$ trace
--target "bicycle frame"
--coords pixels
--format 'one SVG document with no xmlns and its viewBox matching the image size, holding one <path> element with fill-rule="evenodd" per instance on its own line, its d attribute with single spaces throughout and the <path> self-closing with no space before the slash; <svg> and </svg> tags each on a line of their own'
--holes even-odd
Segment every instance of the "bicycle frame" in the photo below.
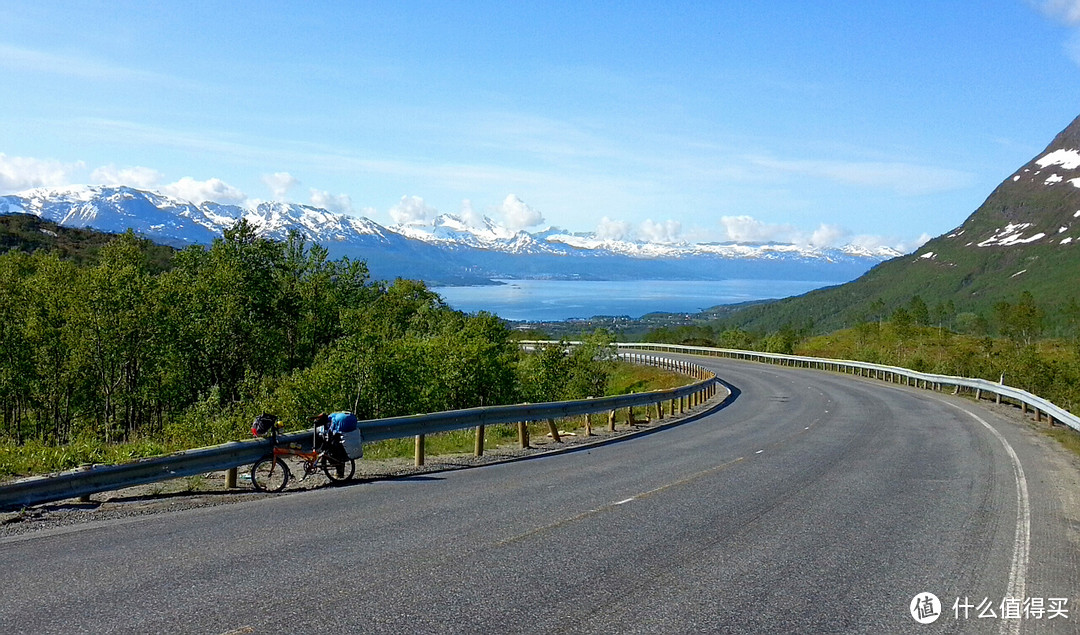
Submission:
<svg viewBox="0 0 1080 635">
<path fill-rule="evenodd" d="M 275 459 L 293 456 L 300 458 L 304 464 L 304 478 L 316 472 L 319 466 L 319 460 L 324 456 L 325 452 L 315 450 L 314 448 L 317 442 L 317 432 L 313 432 L 313 448 L 310 452 L 290 445 L 284 446 L 278 444 L 277 435 L 277 430 L 275 427 L 270 435 L 272 447 L 272 454 Z"/>
</svg>

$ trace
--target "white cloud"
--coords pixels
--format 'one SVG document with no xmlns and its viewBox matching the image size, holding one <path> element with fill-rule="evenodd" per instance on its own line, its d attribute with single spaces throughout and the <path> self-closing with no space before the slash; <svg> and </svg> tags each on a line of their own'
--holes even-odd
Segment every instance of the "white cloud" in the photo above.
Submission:
<svg viewBox="0 0 1080 635">
<path fill-rule="evenodd" d="M 742 243 L 761 243 L 778 242 L 789 243 L 796 242 L 796 237 L 800 234 L 796 228 L 787 224 L 772 224 L 764 222 L 747 215 L 725 216 L 720 219 L 727 240 Z"/>
<path fill-rule="evenodd" d="M 874 249 L 885 247 L 893 249 L 901 253 L 910 253 L 916 250 L 932 238 L 929 234 L 923 233 L 918 238 L 912 239 L 901 239 L 878 236 L 879 235 L 860 235 L 852 237 L 849 242 L 853 245 L 869 249 Z"/>
<path fill-rule="evenodd" d="M 64 163 L 53 160 L 45 160 L 27 157 L 10 157 L 0 152 L 0 194 L 16 192 L 37 187 L 52 187 L 70 184 L 71 173 L 86 168 L 84 162 Z"/>
<path fill-rule="evenodd" d="M 150 168 L 138 166 L 119 168 L 112 164 L 108 164 L 97 168 L 89 175 L 92 182 L 108 186 L 127 186 L 139 189 L 150 189 L 156 187 L 164 177 L 161 173 Z"/>
<path fill-rule="evenodd" d="M 1045 14 L 1068 25 L 1080 25 L 1080 0 L 1034 0 L 1037 7 Z"/>
<path fill-rule="evenodd" d="M 669 243 L 678 242 L 681 232 L 681 223 L 674 220 L 669 220 L 662 222 L 655 222 L 650 219 L 646 219 L 639 227 L 639 234 L 645 241 L 653 243 Z"/>
<path fill-rule="evenodd" d="M 909 253 L 914 251 L 919 248 L 927 242 L 933 237 L 926 233 L 922 233 L 917 239 L 913 240 L 894 242 L 893 248 L 902 253 Z"/>
<path fill-rule="evenodd" d="M 190 87 L 190 83 L 166 76 L 120 65 L 104 60 L 94 59 L 84 53 L 64 55 L 0 44 L 0 67 L 6 67 L 19 72 L 31 72 L 37 74 L 52 74 L 75 77 L 99 82 L 104 81 L 128 82 L 136 81 L 177 84 Z"/>
<path fill-rule="evenodd" d="M 479 213 L 475 211 L 470 200 L 465 198 L 461 203 L 460 218 L 468 225 L 475 228 L 483 228 L 485 225 L 485 218 Z"/>
<path fill-rule="evenodd" d="M 438 214 L 436 209 L 425 204 L 422 198 L 417 196 L 403 196 L 399 202 L 389 210 L 389 214 L 396 225 L 431 225 Z"/>
<path fill-rule="evenodd" d="M 1047 17 L 1057 22 L 1073 28 L 1073 32 L 1064 45 L 1065 52 L 1068 58 L 1080 66 L 1080 29 L 1076 28 L 1080 26 L 1080 0 L 1028 0 L 1033 5 Z"/>
<path fill-rule="evenodd" d="M 197 204 L 208 201 L 226 204 L 239 204 L 244 202 L 247 198 L 245 194 L 239 190 L 216 178 L 212 178 L 205 181 L 197 181 L 190 177 L 185 177 L 176 182 L 161 187 L 163 193 Z"/>
<path fill-rule="evenodd" d="M 780 243 L 821 248 L 832 247 L 841 247 L 849 243 L 868 248 L 879 247 L 887 244 L 881 237 L 861 236 L 853 238 L 850 231 L 841 226 L 822 223 L 812 231 L 806 231 L 789 224 L 776 224 L 764 222 L 747 215 L 722 217 L 720 221 L 727 240 L 743 243 Z"/>
<path fill-rule="evenodd" d="M 758 157 L 750 160 L 753 164 L 766 169 L 864 187 L 887 189 L 904 196 L 918 196 L 954 190 L 969 186 L 974 180 L 970 173 L 952 169 L 931 167 L 901 162 L 866 162 L 815 160 L 786 160 Z"/>
<path fill-rule="evenodd" d="M 541 224 L 545 221 L 542 213 L 529 206 L 514 194 L 509 194 L 496 209 L 497 215 L 502 218 L 504 226 L 513 231 L 518 231 Z"/>
<path fill-rule="evenodd" d="M 841 227 L 834 225 L 828 225 L 823 223 L 810 235 L 808 242 L 811 246 L 820 247 L 837 247 L 842 246 L 846 243 L 850 233 Z"/>
<path fill-rule="evenodd" d="M 627 221 L 613 220 L 604 215 L 600 221 L 595 231 L 596 236 L 602 240 L 631 240 L 633 237 L 633 232 L 631 224 Z"/>
<path fill-rule="evenodd" d="M 269 188 L 275 200 L 286 200 L 288 192 L 291 188 L 299 184 L 300 181 L 287 172 L 277 172 L 272 174 L 263 175 L 262 180 Z"/>
<path fill-rule="evenodd" d="M 337 213 L 350 214 L 353 212 L 351 197 L 346 194 L 333 195 L 326 191 L 310 189 L 310 201 L 312 205 Z"/>
</svg>

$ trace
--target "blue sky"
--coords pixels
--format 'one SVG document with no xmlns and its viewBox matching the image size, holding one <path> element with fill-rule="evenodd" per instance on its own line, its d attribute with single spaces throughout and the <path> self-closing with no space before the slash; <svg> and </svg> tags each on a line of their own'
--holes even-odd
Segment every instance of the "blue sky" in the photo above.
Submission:
<svg viewBox="0 0 1080 635">
<path fill-rule="evenodd" d="M 882 244 L 909 249 L 960 224 L 1003 179 L 1036 154 L 1080 112 L 1080 0 L 657 2 L 394 2 L 51 2 L 9 0 L 0 6 L 0 195 L 39 186 L 120 183 L 195 200 L 246 202 L 275 199 L 309 203 L 387 223 L 425 221 L 438 212 L 492 217 L 515 229 L 550 225 L 607 236 L 665 241 L 782 240 L 814 244 Z"/>
</svg>

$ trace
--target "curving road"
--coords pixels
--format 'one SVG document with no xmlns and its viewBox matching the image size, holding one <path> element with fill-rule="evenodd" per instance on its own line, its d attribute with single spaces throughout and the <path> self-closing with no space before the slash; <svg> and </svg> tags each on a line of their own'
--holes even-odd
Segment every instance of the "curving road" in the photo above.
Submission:
<svg viewBox="0 0 1080 635">
<path fill-rule="evenodd" d="M 1021 420 L 1019 413 L 937 394 L 829 373 L 723 360 L 706 361 L 735 391 L 725 408 L 666 430 L 602 447 L 508 464 L 273 497 L 243 503 L 70 527 L 0 540 L 0 633 L 524 632 L 607 633 L 820 632 L 1080 632 L 1080 463 Z M 1000 620 L 1003 599 L 1010 595 L 1041 599 L 1045 611 L 1019 620 Z M 930 626 L 916 623 L 908 609 L 914 596 L 934 592 L 943 604 L 940 618 Z M 1049 619 L 1054 604 L 1069 612 Z M 999 618 L 978 617 L 990 605 Z"/>
</svg>

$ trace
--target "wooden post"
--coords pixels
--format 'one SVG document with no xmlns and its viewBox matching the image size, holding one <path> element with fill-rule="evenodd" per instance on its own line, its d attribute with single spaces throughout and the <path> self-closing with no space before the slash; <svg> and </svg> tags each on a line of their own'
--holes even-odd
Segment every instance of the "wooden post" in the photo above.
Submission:
<svg viewBox="0 0 1080 635">
<path fill-rule="evenodd" d="M 592 436 L 591 419 L 591 415 L 587 413 L 584 417 L 584 423 L 585 423 L 584 427 L 585 431 L 584 433 L 586 437 Z"/>
<path fill-rule="evenodd" d="M 476 435 L 475 439 L 474 456 L 479 457 L 483 455 L 485 439 L 485 427 L 482 425 L 476 427 Z"/>
<path fill-rule="evenodd" d="M 528 424 L 528 422 L 519 422 L 518 427 L 520 446 L 523 450 L 530 447 Z"/>
<path fill-rule="evenodd" d="M 228 489 L 233 489 L 237 487 L 237 468 L 233 467 L 225 471 L 225 487 Z"/>
<path fill-rule="evenodd" d="M 415 450 L 414 465 L 418 467 L 425 465 L 425 438 L 423 434 L 415 436 Z"/>
<path fill-rule="evenodd" d="M 562 442 L 559 434 L 558 428 L 554 419 L 549 418 L 548 420 L 549 429 L 554 442 Z"/>
<path fill-rule="evenodd" d="M 615 423 L 615 417 L 616 411 L 612 409 L 609 413 L 608 417 L 609 431 L 613 432 L 616 430 Z"/>
<path fill-rule="evenodd" d="M 658 401 L 656 404 L 657 419 L 662 420 L 664 416 L 663 413 L 663 403 Z"/>
</svg>

